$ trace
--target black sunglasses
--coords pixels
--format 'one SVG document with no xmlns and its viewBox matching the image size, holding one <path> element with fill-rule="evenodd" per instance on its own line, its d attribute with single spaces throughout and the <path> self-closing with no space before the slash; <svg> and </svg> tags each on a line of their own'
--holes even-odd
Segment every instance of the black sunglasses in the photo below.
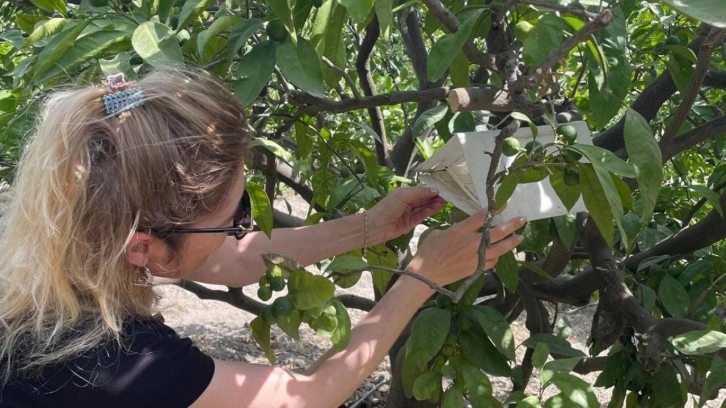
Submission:
<svg viewBox="0 0 726 408">
<path fill-rule="evenodd" d="M 253 224 L 251 208 L 251 202 L 248 192 L 244 191 L 236 211 L 233 217 L 233 225 L 230 227 L 206 228 L 174 228 L 167 230 L 159 231 L 163 233 L 225 233 L 229 236 L 233 236 L 238 240 L 240 240 L 249 232 L 253 230 Z"/>
</svg>

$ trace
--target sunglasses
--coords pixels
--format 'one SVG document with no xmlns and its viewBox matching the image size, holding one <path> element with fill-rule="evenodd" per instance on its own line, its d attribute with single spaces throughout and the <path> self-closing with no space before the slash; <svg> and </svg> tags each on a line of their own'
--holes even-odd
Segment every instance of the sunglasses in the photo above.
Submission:
<svg viewBox="0 0 726 408">
<path fill-rule="evenodd" d="M 163 233 L 225 233 L 229 236 L 234 236 L 237 240 L 241 240 L 248 232 L 253 231 L 253 224 L 251 208 L 251 202 L 248 192 L 244 191 L 239 203 L 236 211 L 233 217 L 233 225 L 230 227 L 204 228 L 175 228 L 163 231 Z"/>
</svg>

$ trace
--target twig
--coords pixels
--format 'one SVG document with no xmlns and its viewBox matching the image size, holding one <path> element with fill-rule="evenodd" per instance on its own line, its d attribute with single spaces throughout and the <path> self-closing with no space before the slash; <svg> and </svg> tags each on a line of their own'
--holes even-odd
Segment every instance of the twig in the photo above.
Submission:
<svg viewBox="0 0 726 408">
<path fill-rule="evenodd" d="M 344 69 L 336 65 L 330 60 L 323 55 L 322 60 L 328 67 L 337 72 L 343 77 L 346 83 L 350 88 L 353 94 L 355 99 L 361 99 L 361 95 L 356 86 L 355 83 Z"/>
<path fill-rule="evenodd" d="M 586 20 L 590 21 L 597 18 L 597 14 L 587 11 L 580 6 L 579 3 L 575 3 L 565 6 L 559 5 L 551 1 L 535 0 L 511 0 L 511 4 L 525 4 L 557 11 L 564 14 L 569 14 L 581 17 Z"/>
<path fill-rule="evenodd" d="M 548 72 L 575 47 L 581 42 L 584 41 L 593 34 L 611 23 L 615 18 L 613 11 L 609 9 L 605 9 L 594 19 L 586 24 L 579 30 L 566 40 L 552 53 L 548 57 L 532 75 L 523 76 L 509 85 L 510 92 L 521 92 L 528 88 L 536 86 L 539 84 L 543 76 Z"/>
<path fill-rule="evenodd" d="M 453 299 L 456 293 L 448 289 L 437 284 L 431 280 L 423 276 L 407 270 L 404 270 L 377 265 L 378 266 L 368 266 L 363 268 L 351 269 L 347 271 L 335 272 L 335 275 L 342 275 L 342 276 L 376 269 L 407 276 L 414 278 L 422 282 L 437 292 L 447 295 Z"/>
<path fill-rule="evenodd" d="M 725 278 L 726 278 L 726 274 L 722 274 L 716 279 L 714 281 L 707 290 L 702 292 L 696 300 L 694 301 L 689 309 L 688 316 L 693 316 L 697 312 L 698 308 L 708 294 L 714 291 L 718 282 Z"/>
<path fill-rule="evenodd" d="M 687 215 L 684 218 L 681 225 L 681 229 L 682 229 L 689 225 L 690 221 L 692 220 L 696 213 L 708 200 L 705 196 L 699 200 L 691 209 Z M 713 192 L 717 192 L 725 187 L 726 187 L 726 182 L 723 182 L 714 187 Z"/>
</svg>

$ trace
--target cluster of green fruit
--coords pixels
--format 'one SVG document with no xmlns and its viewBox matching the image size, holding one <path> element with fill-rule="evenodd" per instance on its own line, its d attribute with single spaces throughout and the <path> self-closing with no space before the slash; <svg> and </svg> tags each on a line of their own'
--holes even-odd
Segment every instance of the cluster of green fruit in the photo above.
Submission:
<svg viewBox="0 0 726 408">
<path fill-rule="evenodd" d="M 265 275 L 262 276 L 259 281 L 259 288 L 257 292 L 258 298 L 263 301 L 267 301 L 271 299 L 273 291 L 278 292 L 284 290 L 286 286 L 286 282 L 283 276 L 283 269 L 279 266 L 275 265 L 267 270 Z M 271 305 L 265 306 L 262 310 L 260 315 L 267 323 L 271 325 L 276 323 L 278 319 L 290 315 L 295 308 L 294 304 L 291 298 L 287 296 L 277 298 Z"/>
<path fill-rule="evenodd" d="M 556 132 L 562 143 L 566 145 L 573 145 L 576 141 L 578 132 L 574 125 L 568 124 L 562 124 L 557 127 Z M 519 154 L 521 148 L 519 140 L 514 137 L 508 137 L 503 141 L 502 152 L 504 155 L 510 157 Z M 543 144 L 536 140 L 532 140 L 525 145 L 525 152 L 529 155 L 542 153 L 544 149 Z"/>
</svg>

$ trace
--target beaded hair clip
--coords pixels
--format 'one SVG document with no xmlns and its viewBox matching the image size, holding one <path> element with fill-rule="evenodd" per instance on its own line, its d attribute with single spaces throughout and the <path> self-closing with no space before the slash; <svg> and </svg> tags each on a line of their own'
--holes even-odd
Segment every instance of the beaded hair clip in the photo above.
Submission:
<svg viewBox="0 0 726 408">
<path fill-rule="evenodd" d="M 142 89 L 139 87 L 131 87 L 132 83 L 126 82 L 124 74 L 121 73 L 107 76 L 107 88 L 111 92 L 102 96 L 105 108 L 105 112 L 109 115 L 115 115 L 135 108 L 141 105 L 144 98 Z"/>
</svg>

